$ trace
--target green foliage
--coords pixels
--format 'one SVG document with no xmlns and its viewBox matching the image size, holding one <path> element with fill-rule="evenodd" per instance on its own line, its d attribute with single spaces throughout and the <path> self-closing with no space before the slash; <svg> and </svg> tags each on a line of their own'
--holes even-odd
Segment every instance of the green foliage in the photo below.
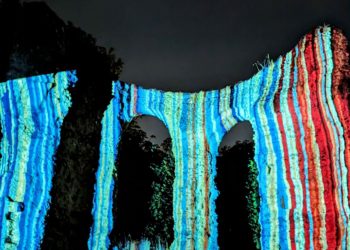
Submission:
<svg viewBox="0 0 350 250">
<path fill-rule="evenodd" d="M 120 142 L 118 146 L 118 156 L 114 175 L 116 181 L 116 185 L 114 193 L 114 206 L 113 210 L 115 221 L 115 226 L 110 235 L 111 244 L 121 249 L 127 249 L 132 244 L 139 244 L 147 242 L 151 245 L 152 249 L 158 246 L 168 247 L 173 240 L 173 228 L 172 203 L 173 197 L 174 165 L 174 159 L 171 149 L 171 142 L 170 138 L 164 140 L 162 144 L 158 145 L 151 142 L 146 133 L 142 131 L 137 123 L 137 118 L 130 122 L 122 124 L 122 132 Z"/>
<path fill-rule="evenodd" d="M 174 172 L 175 164 L 173 155 L 171 151 L 171 143 L 169 138 L 162 145 L 163 152 L 158 152 L 161 156 L 162 160 L 160 164 L 153 164 L 149 167 L 152 169 L 154 176 L 154 180 L 152 184 L 152 188 L 153 192 L 150 202 L 150 210 L 152 218 L 152 222 L 146 227 L 146 232 L 150 234 L 154 238 L 155 235 L 163 245 L 167 245 L 168 243 L 172 241 L 173 235 L 172 236 L 173 230 L 172 207 Z"/>
<path fill-rule="evenodd" d="M 217 175 L 215 179 L 218 190 L 220 193 L 216 201 L 216 211 L 218 215 L 218 241 L 220 248 L 227 249 L 234 249 L 239 239 L 242 249 L 260 249 L 260 232 L 259 215 L 260 203 L 258 179 L 258 170 L 254 161 L 254 144 L 248 140 L 241 142 L 237 142 L 233 147 L 227 146 L 220 149 L 217 161 Z"/>
<path fill-rule="evenodd" d="M 246 183 L 245 187 L 247 191 L 246 200 L 247 198 L 247 207 L 249 215 L 248 216 L 248 222 L 250 227 L 253 232 L 253 240 L 256 247 L 256 249 L 261 249 L 260 240 L 260 232 L 261 230 L 259 222 L 259 215 L 260 199 L 259 192 L 258 173 L 258 169 L 255 162 L 251 159 L 249 162 L 248 167 L 248 179 Z"/>
</svg>

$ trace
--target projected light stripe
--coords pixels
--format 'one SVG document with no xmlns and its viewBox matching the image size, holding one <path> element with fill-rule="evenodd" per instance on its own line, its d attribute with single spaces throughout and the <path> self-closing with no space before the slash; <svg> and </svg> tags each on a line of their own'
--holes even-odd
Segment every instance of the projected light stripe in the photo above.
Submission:
<svg viewBox="0 0 350 250">
<path fill-rule="evenodd" d="M 250 79 L 222 89 L 195 93 L 167 92 L 145 88 L 117 81 L 112 84 L 113 98 L 104 114 L 102 124 L 99 165 L 97 170 L 92 215 L 93 219 L 88 244 L 89 249 L 107 249 L 111 247 L 108 236 L 119 219 L 112 215 L 114 182 L 118 177 L 114 164 L 118 155 L 117 148 L 121 133 L 121 122 L 128 122 L 140 115 L 149 115 L 159 118 L 169 130 L 175 162 L 175 175 L 173 195 L 174 240 L 170 249 L 218 249 L 217 216 L 215 210 L 215 200 L 219 194 L 215 187 L 216 161 L 219 145 L 224 135 L 239 121 L 249 121 L 254 131 L 255 161 L 259 171 L 258 176 L 260 200 L 259 220 L 261 227 L 260 241 L 263 249 L 346 249 L 350 247 L 349 217 L 350 213 L 350 106 L 349 87 L 350 71 L 346 40 L 342 33 L 328 27 L 322 27 L 305 36 L 292 51 L 266 66 Z M 53 174 L 53 158 L 60 140 L 60 128 L 71 104 L 70 95 L 66 88 L 74 85 L 76 79 L 74 71 L 7 81 L 0 84 L 0 117 L 2 136 L 0 143 L 0 249 L 37 249 L 44 233 L 44 221 L 50 198 L 51 181 Z M 149 249 L 151 244 L 146 239 L 139 243 L 130 241 L 130 248 Z"/>
<path fill-rule="evenodd" d="M 58 73 L 8 81 L 0 84 L 0 112 L 1 126 L 3 137 L 1 141 L 0 180 L 0 249 L 38 249 L 44 230 L 44 221 L 50 198 L 51 183 L 53 172 L 53 157 L 60 140 L 60 128 L 64 118 L 71 104 L 70 95 L 66 88 L 74 85 L 76 78 L 74 72 L 62 72 Z"/>
<path fill-rule="evenodd" d="M 277 249 L 280 245 L 282 249 L 334 249 L 338 247 L 345 249 L 350 246 L 348 225 L 349 211 L 348 188 L 348 166 L 345 159 L 349 143 L 349 118 L 343 120 L 339 107 L 349 105 L 344 73 L 347 69 L 346 41 L 338 31 L 324 27 L 307 36 L 290 52 L 259 72 L 250 82 L 255 84 L 255 88 L 245 82 L 234 86 L 235 98 L 239 95 L 246 96 L 245 87 L 259 94 L 251 93 L 251 113 L 239 118 L 251 122 L 254 131 L 255 151 L 255 160 L 259 169 L 260 194 L 262 198 L 260 216 L 262 231 L 261 240 L 263 249 Z M 237 110 L 245 110 L 247 103 L 238 102 Z M 336 86 L 342 84 L 342 89 Z M 271 104 L 274 109 L 271 113 Z"/>
<path fill-rule="evenodd" d="M 105 114 L 102 128 L 109 126 L 114 132 L 102 131 L 101 158 L 97 178 L 94 206 L 94 224 L 91 231 L 89 245 L 90 249 L 105 249 L 109 247 L 108 235 L 113 227 L 111 217 L 113 184 L 112 173 L 117 155 L 116 148 L 121 133 L 118 121 L 112 129 L 111 119 L 129 121 L 139 115 L 152 115 L 163 121 L 170 133 L 176 166 L 175 173 L 173 209 L 174 213 L 174 240 L 171 249 L 217 249 L 217 216 L 215 212 L 215 200 L 218 194 L 214 183 L 216 159 L 219 144 L 225 133 L 240 121 L 249 121 L 254 129 L 255 159 L 259 172 L 261 243 L 262 249 L 345 249 L 350 246 L 348 223 L 350 212 L 349 203 L 350 127 L 348 90 L 346 86 L 345 76 L 348 72 L 348 55 L 346 51 L 347 41 L 340 32 L 327 27 L 322 27 L 305 36 L 293 50 L 265 67 L 251 79 L 220 90 L 194 93 L 166 92 L 139 87 L 135 85 L 118 82 L 113 84 L 114 98 Z M 138 246 L 142 249 L 148 249 L 149 245 L 143 243 Z M 106 194 L 101 196 L 101 188 Z M 103 222 L 108 218 L 109 223 Z"/>
</svg>

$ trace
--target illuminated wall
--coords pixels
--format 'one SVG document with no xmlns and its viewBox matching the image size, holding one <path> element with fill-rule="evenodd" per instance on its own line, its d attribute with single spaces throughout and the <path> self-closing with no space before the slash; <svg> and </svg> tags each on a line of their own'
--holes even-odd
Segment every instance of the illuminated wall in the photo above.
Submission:
<svg viewBox="0 0 350 250">
<path fill-rule="evenodd" d="M 53 157 L 60 141 L 60 128 L 64 118 L 71 104 L 70 95 L 66 88 L 75 84 L 75 74 L 71 72 L 64 72 L 53 75 L 52 74 L 9 81 L 0 84 L 0 113 L 2 137 L 1 142 L 0 179 L 0 249 L 38 249 L 44 230 L 44 221 L 50 198 L 49 194 L 53 172 Z"/>
<path fill-rule="evenodd" d="M 255 157 L 259 172 L 261 243 L 263 249 L 332 249 L 350 246 L 350 231 L 348 227 L 348 219 L 350 215 L 349 204 L 350 128 L 348 89 L 345 74 L 349 72 L 345 38 L 340 32 L 324 26 L 305 36 L 293 50 L 264 68 L 249 80 L 218 90 L 194 93 L 166 92 L 142 88 L 135 85 L 116 82 L 112 84 L 114 97 L 104 115 L 99 167 L 96 178 L 93 214 L 94 219 L 89 242 L 90 249 L 106 249 L 109 245 L 108 235 L 113 226 L 112 213 L 112 193 L 114 185 L 112 174 L 117 153 L 117 146 L 121 131 L 119 120 L 128 121 L 139 115 L 150 115 L 159 118 L 167 127 L 171 137 L 176 166 L 175 174 L 173 210 L 175 238 L 171 249 L 217 249 L 217 219 L 214 202 L 218 194 L 214 182 L 216 159 L 219 144 L 225 133 L 239 121 L 249 121 L 254 129 Z"/>
<path fill-rule="evenodd" d="M 215 200 L 218 195 L 214 181 L 219 144 L 225 134 L 239 121 L 249 121 L 254 129 L 255 159 L 259 172 L 261 243 L 263 249 L 347 249 L 350 243 L 349 215 L 350 159 L 349 56 L 346 50 L 347 42 L 339 31 L 326 27 L 322 27 L 305 36 L 292 51 L 265 67 L 249 80 L 218 90 L 193 93 L 165 92 L 139 87 L 135 85 L 118 82 L 112 84 L 113 98 L 105 112 L 102 124 L 99 167 L 97 171 L 92 215 L 93 219 L 88 245 L 90 249 L 109 249 L 108 235 L 113 228 L 112 207 L 114 183 L 113 172 L 121 130 L 121 121 L 127 122 L 140 115 L 150 115 L 159 118 L 167 127 L 171 136 L 176 168 L 173 194 L 174 240 L 171 249 L 217 249 L 217 217 L 215 211 Z M 52 157 L 59 142 L 59 128 L 71 102 L 66 87 L 75 81 L 70 73 L 59 73 L 54 81 L 50 75 L 6 82 L 1 85 L 1 122 L 3 137 L 1 141 L 0 188 L 1 247 L 35 249 L 43 234 L 43 222 L 49 200 L 50 181 L 52 177 Z M 139 249 L 148 249 L 148 242 L 143 242 Z"/>
</svg>

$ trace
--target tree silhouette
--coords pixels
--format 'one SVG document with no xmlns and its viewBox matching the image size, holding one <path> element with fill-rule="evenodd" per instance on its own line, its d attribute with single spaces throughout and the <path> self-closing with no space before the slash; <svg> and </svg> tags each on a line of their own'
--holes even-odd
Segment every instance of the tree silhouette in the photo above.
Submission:
<svg viewBox="0 0 350 250">
<path fill-rule="evenodd" d="M 124 126 L 119 145 L 118 146 L 118 156 L 116 164 L 116 168 L 115 179 L 116 185 L 114 193 L 114 228 L 110 235 L 111 244 L 122 248 L 127 246 L 130 242 L 139 242 L 145 240 L 149 241 L 154 247 L 157 243 L 165 246 L 169 246 L 173 239 L 173 227 L 172 206 L 173 192 L 174 170 L 174 160 L 171 150 L 171 142 L 170 138 L 166 139 L 160 146 L 151 142 L 144 131 L 141 130 L 135 119 Z"/>
<path fill-rule="evenodd" d="M 173 217 L 173 186 L 175 175 L 174 173 L 175 169 L 175 161 L 172 152 L 171 138 L 166 138 L 161 145 L 161 148 L 157 148 L 156 152 L 162 161 L 157 163 L 152 162 L 150 167 L 153 173 L 153 181 L 151 186 L 152 190 L 152 195 L 149 202 L 151 215 L 151 221 L 146 228 L 147 236 L 151 241 L 156 243 L 160 242 L 162 245 L 169 246 L 173 240 L 173 228 L 174 224 Z"/>
<path fill-rule="evenodd" d="M 258 219 L 259 205 L 258 173 L 257 168 L 253 160 L 254 154 L 254 143 L 249 141 L 238 142 L 238 143 L 231 147 L 226 146 L 221 149 L 217 161 L 217 175 L 215 180 L 220 193 L 216 201 L 216 211 L 218 215 L 218 242 L 221 249 L 235 249 L 238 241 L 241 249 L 260 249 L 260 227 Z"/>
<path fill-rule="evenodd" d="M 66 70 L 76 69 L 79 80 L 74 88 L 70 89 L 73 104 L 63 123 L 61 133 L 61 142 L 55 157 L 55 173 L 52 184 L 51 202 L 46 221 L 45 235 L 42 244 L 42 249 L 86 249 L 90 229 L 92 222 L 92 198 L 94 190 L 96 166 L 98 166 L 101 123 L 102 116 L 111 98 L 111 81 L 118 79 L 122 66 L 121 60 L 116 58 L 113 49 L 108 49 L 98 46 L 93 37 L 71 23 L 65 23 L 43 2 L 22 3 L 14 0 L 2 0 L 0 4 L 0 82 L 10 79 Z M 174 159 L 171 152 L 171 140 L 167 139 L 161 146 L 154 145 L 143 131 L 139 129 L 136 122 L 131 122 L 123 133 L 119 147 L 119 157 L 116 163 L 116 186 L 114 196 L 114 209 L 115 227 L 110 236 L 113 245 L 122 245 L 130 241 L 149 240 L 153 245 L 158 243 L 167 246 L 173 241 L 172 194 L 172 185 L 174 178 Z M 217 212 L 219 216 L 219 244 L 222 249 L 234 249 L 237 241 L 245 245 L 245 249 L 259 249 L 259 228 L 257 217 L 259 199 L 256 179 L 257 171 L 253 161 L 253 147 L 251 143 L 243 142 L 231 148 L 224 148 L 220 153 L 217 163 L 218 168 L 217 185 L 221 193 L 217 201 Z M 234 230 L 238 224 L 240 235 L 235 235 Z"/>
<path fill-rule="evenodd" d="M 99 152 L 99 147 L 101 136 L 101 119 L 111 98 L 111 81 L 118 79 L 122 66 L 121 60 L 116 58 L 112 50 L 98 46 L 93 37 L 71 23 L 67 23 L 62 20 L 43 2 L 35 2 L 23 3 L 11 0 L 2 0 L 0 4 L 0 81 L 16 78 L 68 70 L 77 70 L 78 81 L 75 87 L 70 89 L 72 100 L 72 106 L 61 127 L 61 141 L 55 156 L 55 164 L 51 195 L 51 202 L 46 220 L 45 232 L 42 244 L 42 249 L 86 249 L 92 220 L 92 201 L 94 189 L 96 167 L 98 166 Z"/>
</svg>

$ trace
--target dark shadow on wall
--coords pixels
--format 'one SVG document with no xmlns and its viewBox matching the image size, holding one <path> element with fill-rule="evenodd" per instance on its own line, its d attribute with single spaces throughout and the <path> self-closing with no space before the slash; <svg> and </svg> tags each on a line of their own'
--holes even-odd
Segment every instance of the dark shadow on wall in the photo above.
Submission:
<svg viewBox="0 0 350 250">
<path fill-rule="evenodd" d="M 70 89 L 72 100 L 72 105 L 61 127 L 61 141 L 55 156 L 55 166 L 51 194 L 51 201 L 45 221 L 45 231 L 41 246 L 42 249 L 87 249 L 87 243 L 92 222 L 92 203 L 95 180 L 95 174 L 99 158 L 99 148 L 101 136 L 101 119 L 111 98 L 111 82 L 119 77 L 122 65 L 121 61 L 116 58 L 112 50 L 98 46 L 93 37 L 71 23 L 65 23 L 43 2 L 21 3 L 15 0 L 2 0 L 0 4 L 0 81 L 67 70 L 77 70 L 78 81 L 75 87 Z"/>
<path fill-rule="evenodd" d="M 237 141 L 233 146 L 221 146 L 219 150 L 219 155 L 217 158 L 217 175 L 215 179 L 219 195 L 216 201 L 216 212 L 218 216 L 218 242 L 220 249 L 237 249 L 238 243 L 240 249 L 250 250 L 260 249 L 260 228 L 258 218 L 259 204 L 259 200 L 257 176 L 257 169 L 254 160 L 254 143 L 249 139 L 244 141 Z M 236 124 L 224 137 L 232 137 L 238 127 Z M 252 129 L 250 123 L 248 128 Z M 226 142 L 225 138 L 221 141 Z"/>
<path fill-rule="evenodd" d="M 160 145 L 151 142 L 156 140 L 157 136 L 147 136 L 146 132 L 140 129 L 140 124 L 137 123 L 142 120 L 139 118 L 133 120 L 129 123 L 124 124 L 120 141 L 118 147 L 118 156 L 116 161 L 114 198 L 113 205 L 114 227 L 110 235 L 111 245 L 116 246 L 120 249 L 128 249 L 131 243 L 138 245 L 143 241 L 149 241 L 154 248 L 156 245 L 169 246 L 173 240 L 173 226 L 174 226 L 172 205 L 173 201 L 173 187 L 175 167 L 174 158 L 171 149 L 171 142 L 170 138 L 165 139 Z M 158 119 L 149 117 L 148 119 L 154 119 L 153 123 L 159 126 L 166 127 Z"/>
</svg>

